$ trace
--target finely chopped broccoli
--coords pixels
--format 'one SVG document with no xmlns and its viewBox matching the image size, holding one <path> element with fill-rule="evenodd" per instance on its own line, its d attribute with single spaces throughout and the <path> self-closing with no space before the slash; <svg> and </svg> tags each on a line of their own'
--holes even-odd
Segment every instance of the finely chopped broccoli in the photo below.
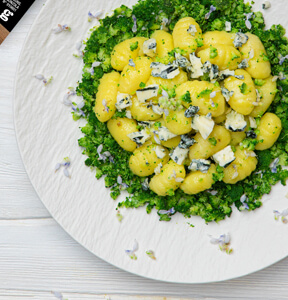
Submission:
<svg viewBox="0 0 288 300">
<path fill-rule="evenodd" d="M 288 165 L 288 60 L 281 65 L 279 63 L 279 58 L 288 54 L 288 40 L 284 37 L 285 29 L 280 25 L 274 25 L 270 30 L 264 30 L 265 23 L 261 12 L 254 12 L 255 17 L 250 19 L 252 26 L 251 32 L 259 37 L 265 46 L 267 53 L 267 58 L 271 63 L 272 73 L 278 75 L 281 71 L 287 78 L 278 82 L 278 91 L 274 101 L 268 111 L 275 113 L 282 121 L 283 130 L 278 140 L 271 149 L 263 151 L 255 151 L 258 156 L 258 162 L 257 169 L 246 179 L 233 185 L 222 183 L 223 168 L 217 166 L 217 172 L 213 177 L 214 181 L 213 190 L 217 192 L 206 191 L 195 195 L 188 195 L 179 189 L 167 196 L 161 197 L 145 187 L 145 178 L 140 178 L 131 172 L 128 165 L 129 158 L 131 154 L 120 147 L 109 132 L 105 123 L 101 123 L 97 118 L 93 110 L 96 95 L 100 80 L 104 74 L 112 71 L 110 60 L 111 53 L 115 45 L 129 38 L 136 36 L 148 37 L 156 30 L 161 28 L 164 18 L 171 20 L 167 26 L 168 31 L 172 32 L 176 22 L 181 18 L 189 16 L 193 17 L 201 27 L 204 32 L 214 30 L 225 30 L 225 21 L 231 22 L 233 32 L 247 32 L 245 13 L 251 13 L 251 5 L 241 0 L 142 0 L 131 9 L 123 5 L 115 10 L 113 15 L 100 20 L 100 26 L 95 28 L 87 42 L 83 59 L 85 64 L 82 79 L 77 89 L 78 95 L 83 95 L 85 102 L 84 110 L 88 124 L 81 129 L 85 136 L 79 139 L 79 146 L 84 148 L 83 154 L 89 157 L 84 161 L 87 166 L 96 168 L 96 179 L 105 176 L 105 186 L 111 189 L 111 197 L 115 200 L 123 188 L 123 183 L 129 186 L 126 190 L 132 195 L 119 205 L 119 207 L 135 208 L 146 205 L 146 209 L 149 214 L 154 207 L 159 211 L 160 220 L 170 221 L 172 214 L 160 214 L 159 210 L 168 210 L 172 208 L 187 217 L 197 215 L 201 217 L 207 222 L 221 220 L 232 213 L 233 202 L 239 210 L 243 210 L 243 203 L 239 200 L 244 193 L 247 197 L 246 203 L 251 211 L 261 206 L 261 197 L 271 191 L 271 187 L 280 181 L 284 186 L 288 176 L 288 171 L 281 168 Z M 114 159 L 114 163 L 98 159 L 97 148 L 103 143 L 103 152 L 109 151 Z M 249 149 L 254 149 L 255 145 L 253 138 L 246 138 L 242 144 Z M 275 158 L 280 158 L 276 173 L 271 170 L 269 166 Z M 99 66 L 94 68 L 94 74 L 89 73 L 92 63 L 97 60 L 103 63 Z M 210 15 L 209 19 L 204 19 L 212 4 L 217 9 Z M 137 18 L 137 32 L 132 32 L 133 22 L 132 15 Z M 116 112 L 115 116 L 125 117 L 125 112 Z M 117 182 L 117 175 L 121 175 L 122 183 Z M 186 94 L 186 101 L 191 101 L 190 95 Z M 199 46 L 204 43 L 199 39 Z M 212 51 L 212 56 L 217 54 Z M 262 81 L 255 84 L 261 85 Z M 171 53 L 172 58 L 175 53 Z"/>
</svg>

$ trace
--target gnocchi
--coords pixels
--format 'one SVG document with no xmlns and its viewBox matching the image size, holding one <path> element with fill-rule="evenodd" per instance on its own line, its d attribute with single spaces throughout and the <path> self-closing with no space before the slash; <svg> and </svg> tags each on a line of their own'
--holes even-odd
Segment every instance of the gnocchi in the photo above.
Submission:
<svg viewBox="0 0 288 300">
<path fill-rule="evenodd" d="M 172 34 L 163 30 L 156 30 L 149 39 L 140 37 L 129 39 L 115 46 L 111 55 L 111 65 L 116 70 L 104 75 L 100 81 L 95 103 L 94 111 L 100 122 L 107 122 L 108 130 L 117 143 L 125 150 L 132 153 L 129 159 L 129 167 L 132 173 L 140 177 L 150 176 L 149 189 L 160 196 L 172 195 L 175 190 L 179 188 L 185 193 L 191 195 L 197 194 L 211 188 L 214 183 L 214 175 L 221 166 L 224 172 L 223 183 L 234 184 L 250 175 L 257 167 L 257 155 L 243 145 L 250 137 L 257 141 L 255 150 L 264 150 L 273 146 L 280 134 L 282 127 L 281 120 L 274 114 L 266 112 L 273 101 L 277 90 L 277 85 L 271 74 L 270 64 L 267 60 L 265 49 L 259 38 L 249 33 L 245 43 L 235 43 L 235 34 L 222 31 L 210 31 L 203 34 L 198 23 L 192 17 L 184 17 L 176 23 Z M 253 118 L 262 116 L 259 122 Z M 113 114 L 118 110 L 121 116 Z M 199 42 L 203 38 L 203 45 Z M 243 58 L 247 64 L 243 64 Z"/>
</svg>

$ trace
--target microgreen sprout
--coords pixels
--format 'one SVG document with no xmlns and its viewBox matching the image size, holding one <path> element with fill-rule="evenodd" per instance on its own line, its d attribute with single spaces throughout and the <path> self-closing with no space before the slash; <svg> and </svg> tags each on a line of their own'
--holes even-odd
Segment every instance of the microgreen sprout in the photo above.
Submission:
<svg viewBox="0 0 288 300">
<path fill-rule="evenodd" d="M 69 26 L 65 24 L 65 25 L 58 24 L 58 26 L 56 28 L 52 29 L 53 33 L 56 34 L 60 33 L 64 31 L 71 31 L 71 27 L 69 27 Z"/>
<path fill-rule="evenodd" d="M 117 212 L 116 216 L 119 222 L 121 222 L 123 220 L 123 216 L 118 209 Z"/>
<path fill-rule="evenodd" d="M 149 257 L 154 260 L 156 260 L 156 258 L 153 250 L 147 250 L 146 253 L 148 256 Z"/>
<path fill-rule="evenodd" d="M 88 22 L 90 22 L 94 19 L 95 19 L 99 20 L 101 15 L 103 14 L 103 11 L 98 11 L 94 13 L 93 13 L 89 11 L 88 14 Z"/>
<path fill-rule="evenodd" d="M 37 74 L 36 76 L 35 74 L 35 78 L 42 81 L 44 85 L 45 86 L 46 86 L 50 83 L 52 82 L 53 78 L 52 76 L 48 79 L 47 80 L 45 76 L 41 74 Z"/>
<path fill-rule="evenodd" d="M 212 5 L 211 4 L 209 12 L 205 15 L 205 18 L 206 20 L 209 19 L 212 12 L 216 11 L 216 7 Z"/>
<path fill-rule="evenodd" d="M 125 250 L 125 253 L 131 258 L 129 259 L 136 260 L 137 260 L 137 256 L 136 256 L 135 252 L 138 250 L 139 246 L 138 242 L 136 240 L 135 238 L 132 250 Z"/>
<path fill-rule="evenodd" d="M 220 250 L 226 252 L 227 254 L 231 254 L 233 251 L 232 247 L 231 249 L 230 246 L 230 241 L 231 239 L 229 233 L 227 234 L 221 234 L 219 238 L 215 238 L 211 236 L 208 236 L 212 239 L 210 239 L 210 243 L 215 245 L 219 245 Z"/>
<path fill-rule="evenodd" d="M 61 163 L 57 163 L 55 167 L 55 174 L 62 166 L 64 167 L 63 172 L 66 177 L 71 178 L 70 174 L 68 170 L 69 166 L 70 168 L 71 162 L 69 157 L 65 157 L 63 162 Z"/>
<path fill-rule="evenodd" d="M 275 220 L 278 221 L 281 216 L 281 221 L 285 224 L 287 224 L 288 223 L 288 219 L 286 218 L 288 215 L 288 209 L 285 209 L 281 212 L 280 212 L 277 210 L 275 210 L 273 211 Z"/>
</svg>

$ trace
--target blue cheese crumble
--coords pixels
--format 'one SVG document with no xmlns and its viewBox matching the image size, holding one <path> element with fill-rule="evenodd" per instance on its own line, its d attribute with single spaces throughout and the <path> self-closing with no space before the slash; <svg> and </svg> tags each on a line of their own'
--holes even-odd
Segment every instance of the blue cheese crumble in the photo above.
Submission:
<svg viewBox="0 0 288 300">
<path fill-rule="evenodd" d="M 230 98 L 233 96 L 234 92 L 235 91 L 230 91 L 224 87 L 222 87 L 221 90 L 221 92 L 227 103 L 228 101 L 229 103 Z"/>
<path fill-rule="evenodd" d="M 131 106 L 132 104 L 131 95 L 124 93 L 120 93 L 118 92 L 117 96 L 117 100 L 115 105 L 117 110 L 120 111 L 121 111 L 126 108 Z"/>
<path fill-rule="evenodd" d="M 191 106 L 187 109 L 185 110 L 184 115 L 187 118 L 191 118 L 195 116 L 200 109 L 198 106 L 193 106 L 193 105 Z"/>
<path fill-rule="evenodd" d="M 181 140 L 178 146 L 179 147 L 183 149 L 187 149 L 193 145 L 194 145 L 196 141 L 187 134 L 183 134 L 185 135 L 181 135 Z"/>
<path fill-rule="evenodd" d="M 189 166 L 188 167 L 189 170 L 194 171 L 201 171 L 203 173 L 207 173 L 207 172 L 211 166 L 211 162 L 209 160 L 201 159 L 192 159 L 192 160 Z"/>
<path fill-rule="evenodd" d="M 140 103 L 145 103 L 146 101 L 147 100 L 157 96 L 158 95 L 159 85 L 150 85 L 142 89 L 137 90 L 136 93 L 138 99 Z"/>
<path fill-rule="evenodd" d="M 191 24 L 187 30 L 187 32 L 193 36 L 195 36 L 195 32 L 196 34 L 197 32 L 196 26 Z"/>
<path fill-rule="evenodd" d="M 143 44 L 143 53 L 150 57 L 154 57 L 156 54 L 157 43 L 155 39 L 154 38 L 150 38 L 152 39 L 146 40 Z"/>
<path fill-rule="evenodd" d="M 138 145 L 143 145 L 147 140 L 151 138 L 151 135 L 147 133 L 145 129 L 142 130 L 137 132 L 133 132 L 127 135 L 128 137 Z"/>
<path fill-rule="evenodd" d="M 157 131 L 154 132 L 157 134 L 158 134 L 160 141 L 166 141 L 177 136 L 177 135 L 171 132 L 170 132 L 168 128 L 163 126 L 164 127 L 159 127 Z"/>
<path fill-rule="evenodd" d="M 213 155 L 213 158 L 215 162 L 219 164 L 219 166 L 226 168 L 228 166 L 236 159 L 233 151 L 230 145 L 228 146 L 222 150 Z"/>
<path fill-rule="evenodd" d="M 196 116 L 194 117 L 191 125 L 192 129 L 196 130 L 197 132 L 198 130 L 202 137 L 202 138 L 206 140 L 213 130 L 215 123 L 213 119 L 207 116 L 198 115 L 194 115 Z"/>
<path fill-rule="evenodd" d="M 234 46 L 237 48 L 242 47 L 246 42 L 247 44 L 247 42 L 249 38 L 248 36 L 241 32 L 237 32 L 235 36 L 235 38 L 233 42 Z"/>
<path fill-rule="evenodd" d="M 174 62 L 167 65 L 163 64 L 159 62 L 152 62 L 150 66 L 151 69 L 152 67 L 152 71 L 151 75 L 154 77 L 160 77 L 164 79 L 172 79 L 178 75 L 179 75 L 180 71 L 178 67 Z"/>
<path fill-rule="evenodd" d="M 179 165 L 182 165 L 187 157 L 188 155 L 189 149 L 183 149 L 178 146 L 170 153 L 170 155 L 171 159 L 176 163 Z"/>
<path fill-rule="evenodd" d="M 155 151 L 157 158 L 162 159 L 166 156 L 166 154 L 165 149 L 159 146 L 157 146 L 153 148 L 153 151 Z"/>
<path fill-rule="evenodd" d="M 203 69 L 203 65 L 201 61 L 201 58 L 196 57 L 195 53 L 191 53 L 189 57 L 190 58 L 191 66 L 189 69 L 190 73 L 191 71 L 190 77 L 194 79 L 197 78 L 198 78 L 204 75 Z"/>
<path fill-rule="evenodd" d="M 243 115 L 238 113 L 237 112 L 232 110 L 226 117 L 225 127 L 230 131 L 235 132 L 240 132 L 244 131 L 247 125 L 247 123 L 245 120 Z"/>
</svg>

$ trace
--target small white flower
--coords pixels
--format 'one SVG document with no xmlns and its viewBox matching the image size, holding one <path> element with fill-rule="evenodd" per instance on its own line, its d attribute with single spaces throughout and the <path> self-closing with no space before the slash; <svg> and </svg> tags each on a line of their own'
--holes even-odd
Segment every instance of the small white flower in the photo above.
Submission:
<svg viewBox="0 0 288 300">
<path fill-rule="evenodd" d="M 228 234 L 221 234 L 219 238 L 215 238 L 210 235 L 210 243 L 215 245 L 219 245 L 219 247 L 221 251 L 225 251 L 227 254 L 231 254 L 233 251 L 233 249 L 229 247 L 231 239 L 230 236 L 229 232 Z"/>
<path fill-rule="evenodd" d="M 45 86 L 46 86 L 50 83 L 52 82 L 53 78 L 52 76 L 48 79 L 47 80 L 45 76 L 41 74 L 37 74 L 36 76 L 35 74 L 35 78 L 42 81 L 44 85 Z"/>
<path fill-rule="evenodd" d="M 281 212 L 280 212 L 277 210 L 275 210 L 273 211 L 275 220 L 277 220 L 278 221 L 281 216 L 281 221 L 285 224 L 287 224 L 288 223 L 288 219 L 286 218 L 288 215 L 288 209 L 285 209 Z"/>
<path fill-rule="evenodd" d="M 69 173 L 68 168 L 70 167 L 71 163 L 70 159 L 69 157 L 65 157 L 62 163 L 57 163 L 55 167 L 55 174 L 63 165 L 64 169 L 63 172 L 66 177 L 71 178 L 70 174 Z"/>
<path fill-rule="evenodd" d="M 132 32 L 135 33 L 137 32 L 137 20 L 135 16 L 136 15 L 132 15 L 132 17 L 134 24 L 132 28 Z"/>
<path fill-rule="evenodd" d="M 246 20 L 245 23 L 246 27 L 250 30 L 252 27 L 252 25 L 250 21 L 248 21 L 252 18 L 253 14 L 254 13 L 250 13 L 246 14 L 243 14 L 246 16 Z"/>
</svg>

